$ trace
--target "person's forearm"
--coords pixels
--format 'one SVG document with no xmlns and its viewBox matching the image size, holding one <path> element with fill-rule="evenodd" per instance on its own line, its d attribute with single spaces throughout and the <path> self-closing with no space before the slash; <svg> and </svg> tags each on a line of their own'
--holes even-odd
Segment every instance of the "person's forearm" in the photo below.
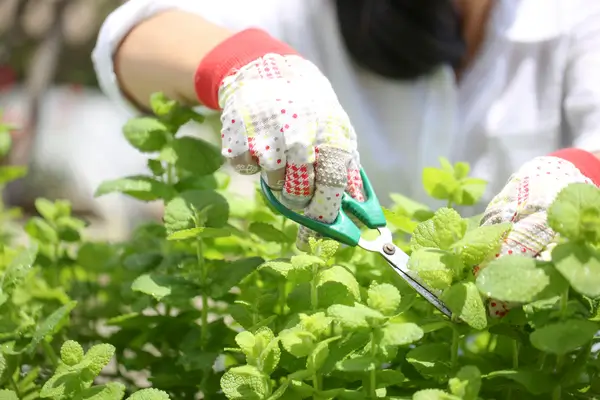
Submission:
<svg viewBox="0 0 600 400">
<path fill-rule="evenodd" d="M 126 96 L 138 106 L 148 108 L 150 95 L 155 92 L 162 91 L 169 97 L 188 105 L 198 104 L 194 88 L 194 74 L 204 56 L 217 45 L 235 32 L 215 25 L 196 15 L 179 11 L 167 11 L 144 21 L 133 29 L 122 42 L 115 55 L 115 69 L 121 89 Z"/>
</svg>

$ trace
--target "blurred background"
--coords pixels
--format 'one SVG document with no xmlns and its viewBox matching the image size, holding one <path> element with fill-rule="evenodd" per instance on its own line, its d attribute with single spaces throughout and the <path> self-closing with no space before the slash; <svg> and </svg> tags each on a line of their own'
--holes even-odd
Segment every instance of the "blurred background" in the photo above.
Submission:
<svg viewBox="0 0 600 400">
<path fill-rule="evenodd" d="M 146 167 L 146 158 L 128 145 L 121 133 L 121 128 L 128 117 L 102 94 L 97 85 L 90 56 L 100 27 L 106 16 L 125 0 L 0 0 L 0 111 L 4 112 L 0 120 L 18 127 L 12 134 L 13 148 L 2 164 L 27 165 L 29 169 L 27 177 L 10 184 L 4 192 L 4 200 L 8 205 L 20 207 L 25 215 L 35 213 L 33 205 L 35 198 L 40 197 L 69 199 L 72 203 L 75 213 L 90 222 L 92 235 L 111 240 L 121 240 L 140 220 L 162 217 L 158 204 L 146 204 L 118 195 L 111 195 L 95 199 L 92 194 L 102 181 L 144 172 Z M 204 124 L 200 133 L 195 128 L 193 133 L 211 138 L 211 124 Z"/>
</svg>

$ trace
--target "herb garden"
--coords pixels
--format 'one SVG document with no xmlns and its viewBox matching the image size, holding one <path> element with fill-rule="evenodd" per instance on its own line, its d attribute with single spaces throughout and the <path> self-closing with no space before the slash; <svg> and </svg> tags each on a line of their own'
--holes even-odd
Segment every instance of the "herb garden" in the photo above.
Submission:
<svg viewBox="0 0 600 400">
<path fill-rule="evenodd" d="M 437 291 L 454 315 L 449 320 L 413 291 L 377 254 L 342 246 L 330 240 L 312 240 L 310 253 L 299 252 L 294 245 L 297 226 L 271 210 L 257 189 L 255 201 L 228 192 L 228 177 L 219 171 L 223 161 L 219 149 L 200 139 L 178 135 L 179 128 L 190 121 L 202 122 L 202 117 L 157 93 L 152 99 L 153 117 L 132 118 L 122 130 L 129 144 L 150 156 L 147 175 L 127 177 L 102 184 L 96 194 L 122 193 L 142 201 L 164 201 L 163 223 L 150 222 L 138 227 L 126 243 L 97 242 L 85 239 L 85 222 L 73 216 L 68 202 L 37 199 L 37 214 L 24 224 L 28 239 L 25 245 L 14 240 L 15 210 L 2 209 L 0 260 L 0 399 L 85 399 L 92 400 L 225 399 L 269 400 L 282 399 L 404 399 L 427 400 L 458 399 L 600 399 L 600 250 L 600 188 L 576 183 L 562 190 L 548 212 L 549 224 L 558 234 L 556 243 L 536 260 L 517 255 L 494 257 L 511 224 L 480 226 L 477 218 L 462 218 L 453 207 L 473 204 L 481 197 L 486 182 L 470 177 L 468 164 L 442 162 L 441 167 L 424 170 L 423 183 L 430 196 L 447 201 L 447 206 L 435 211 L 399 195 L 393 195 L 394 206 L 384 210 L 397 244 L 410 255 L 409 267 L 415 277 Z M 504 318 L 488 318 L 486 302 L 489 297 L 514 305 Z M 0 167 L 0 181 L 3 185 L 26 174 L 21 167 L 5 166 Z M 6 154 L 10 148 L 9 127 L 0 128 L 0 152 Z"/>
</svg>

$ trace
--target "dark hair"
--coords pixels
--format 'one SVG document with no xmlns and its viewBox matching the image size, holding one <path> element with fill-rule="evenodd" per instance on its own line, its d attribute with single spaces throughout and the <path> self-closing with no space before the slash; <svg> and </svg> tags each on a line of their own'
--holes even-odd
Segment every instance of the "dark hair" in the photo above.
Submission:
<svg viewBox="0 0 600 400">
<path fill-rule="evenodd" d="M 399 79 L 413 79 L 429 73 L 442 64 L 450 65 L 456 67 L 460 64 L 466 48 L 461 32 L 460 18 L 452 0 L 335 0 L 340 31 L 349 53 L 358 65 L 384 77 Z"/>
</svg>

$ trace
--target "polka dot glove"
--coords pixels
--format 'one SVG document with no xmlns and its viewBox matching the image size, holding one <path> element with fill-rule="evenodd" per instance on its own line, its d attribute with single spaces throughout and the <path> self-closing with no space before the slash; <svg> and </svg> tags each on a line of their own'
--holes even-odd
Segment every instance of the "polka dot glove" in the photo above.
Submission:
<svg viewBox="0 0 600 400">
<path fill-rule="evenodd" d="M 362 181 L 360 177 L 356 134 L 346 113 L 339 103 L 330 83 L 314 64 L 296 55 L 268 54 L 253 61 L 226 77 L 218 91 L 219 105 L 222 109 L 222 153 L 240 174 L 254 174 L 260 171 L 269 186 L 280 193 L 280 200 L 288 207 L 295 210 L 303 210 L 306 216 L 328 223 L 333 222 L 339 211 L 342 195 L 346 191 L 359 201 L 363 201 Z M 302 226 L 299 231 L 297 244 L 300 249 L 306 249 L 308 237 L 315 234 Z"/>
<path fill-rule="evenodd" d="M 511 176 L 507 184 L 502 190 L 489 204 L 482 220 L 482 225 L 489 225 L 507 222 L 513 222 L 513 227 L 496 257 L 501 257 L 508 254 L 519 254 L 539 258 L 549 257 L 548 248 L 553 245 L 556 234 L 547 224 L 547 211 L 559 192 L 570 183 L 579 183 L 598 184 L 600 180 L 596 178 L 600 172 L 600 162 L 592 154 L 576 149 L 565 149 L 548 156 L 538 157 L 527 163 Z M 503 317 L 513 305 L 492 299 L 488 299 L 488 310 L 492 317 Z M 481 269 L 476 267 L 474 273 L 477 275 Z"/>
</svg>

